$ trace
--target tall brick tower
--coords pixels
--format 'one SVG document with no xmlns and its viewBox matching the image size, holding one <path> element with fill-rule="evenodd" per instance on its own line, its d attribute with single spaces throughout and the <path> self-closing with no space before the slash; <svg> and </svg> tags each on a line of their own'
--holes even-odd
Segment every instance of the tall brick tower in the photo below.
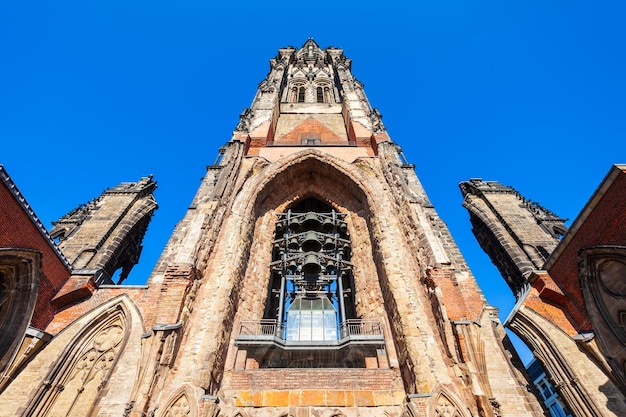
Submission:
<svg viewBox="0 0 626 417">
<path fill-rule="evenodd" d="M 0 411 L 9 415 L 136 416 L 379 416 L 539 416 L 544 414 L 523 373 L 516 366 L 496 310 L 488 305 L 446 227 L 428 199 L 416 175 L 386 131 L 379 112 L 371 107 L 341 48 L 321 49 L 311 38 L 300 48 L 280 48 L 265 79 L 260 83 L 250 109 L 245 109 L 230 141 L 221 148 L 217 162 L 209 168 L 187 212 L 174 231 L 145 287 L 100 285 L 88 300 L 64 308 L 46 330 L 55 337 L 0 396 Z"/>
<path fill-rule="evenodd" d="M 215 401 L 222 415 L 352 415 L 388 413 L 392 415 L 516 416 L 541 415 L 542 411 L 527 389 L 528 383 L 511 363 L 503 344 L 507 342 L 496 312 L 484 298 L 452 238 L 427 197 L 411 165 L 404 161 L 399 147 L 390 139 L 378 111 L 369 104 L 360 82 L 351 74 L 351 62 L 339 48 L 321 49 L 311 38 L 300 48 L 282 48 L 270 62 L 270 72 L 260 84 L 250 109 L 244 109 L 231 141 L 222 148 L 218 165 L 211 166 L 185 218 L 177 227 L 148 284 L 167 282 L 171 274 L 193 276 L 192 289 L 179 316 L 167 325 L 180 325 L 180 344 L 173 352 L 173 367 L 149 394 L 149 409 L 175 407 L 181 402 L 202 408 L 202 401 Z"/>
</svg>

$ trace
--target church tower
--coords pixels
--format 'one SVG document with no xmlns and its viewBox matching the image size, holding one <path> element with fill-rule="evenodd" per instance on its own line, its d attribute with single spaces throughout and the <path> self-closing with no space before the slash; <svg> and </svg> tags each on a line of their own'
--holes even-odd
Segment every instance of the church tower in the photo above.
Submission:
<svg viewBox="0 0 626 417">
<path fill-rule="evenodd" d="M 176 347 L 172 349 L 172 367 L 149 392 L 149 409 L 212 402 L 222 415 L 356 415 L 385 412 L 394 415 L 515 416 L 542 415 L 542 411 L 530 393 L 524 376 L 511 364 L 506 339 L 495 310 L 487 304 L 451 236 L 428 199 L 413 169 L 389 136 L 376 109 L 372 108 L 341 49 L 319 47 L 311 38 L 300 48 L 280 48 L 249 109 L 244 110 L 231 140 L 220 151 L 219 162 L 210 168 L 185 218 L 177 227 L 148 285 L 166 282 L 172 273 L 186 271 L 192 283 L 180 316 L 167 325 L 180 327 Z"/>
<path fill-rule="evenodd" d="M 10 410 L 11 415 L 63 416 L 70 407 L 75 416 L 322 416 L 539 416 L 543 414 L 500 323 L 496 309 L 488 305 L 452 237 L 429 200 L 411 164 L 406 163 L 399 146 L 390 139 L 377 109 L 372 108 L 343 51 L 332 47 L 322 49 L 311 38 L 300 48 L 280 48 L 249 109 L 244 110 L 229 142 L 221 148 L 181 222 L 176 227 L 145 287 L 100 285 L 89 299 L 60 311 L 47 330 L 55 337 L 0 396 L 1 410 Z M 87 351 L 104 360 L 101 370 L 89 370 Z M 7 403 L 20 396 L 26 399 L 23 404 Z"/>
</svg>

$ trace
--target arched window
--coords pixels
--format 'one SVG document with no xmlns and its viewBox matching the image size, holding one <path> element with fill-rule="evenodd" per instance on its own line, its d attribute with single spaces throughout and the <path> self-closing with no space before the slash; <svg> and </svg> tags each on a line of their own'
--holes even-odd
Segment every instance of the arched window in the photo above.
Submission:
<svg viewBox="0 0 626 417">
<path fill-rule="evenodd" d="M 328 87 L 324 87 L 324 90 L 325 102 L 329 103 L 333 103 L 333 101 L 334 101 L 332 97 L 330 88 Z"/>
<path fill-rule="evenodd" d="M 297 102 L 300 103 L 304 103 L 305 101 L 305 88 L 302 86 L 301 86 L 297 88 Z"/>
<path fill-rule="evenodd" d="M 317 95 L 316 93 L 317 102 L 319 103 L 323 103 L 325 102 L 323 88 L 321 87 L 317 87 L 316 91 Z"/>
<path fill-rule="evenodd" d="M 120 304 L 108 309 L 91 322 L 89 326 L 76 336 L 71 346 L 56 363 L 40 386 L 38 393 L 31 401 L 23 415 L 34 416 L 90 416 L 100 391 L 106 386 L 114 367 L 127 339 L 128 318 L 126 309 Z"/>
<path fill-rule="evenodd" d="M 26 330 L 33 314 L 37 297 L 37 290 L 41 265 L 41 254 L 35 250 L 25 249 L 12 249 L 2 248 L 0 252 L 0 335 L 0 368 L 5 370 L 21 341 L 21 337 Z"/>
<path fill-rule="evenodd" d="M 235 341 L 237 346 L 245 346 L 246 356 L 260 368 L 279 368 L 338 367 L 363 368 L 375 358 L 382 368 L 387 366 L 381 320 L 361 318 L 357 316 L 355 294 L 356 290 L 353 272 L 351 241 L 348 233 L 347 214 L 339 212 L 329 205 L 314 198 L 306 198 L 278 215 L 272 247 L 269 282 L 265 309 L 262 320 L 241 320 L 239 334 Z"/>
</svg>

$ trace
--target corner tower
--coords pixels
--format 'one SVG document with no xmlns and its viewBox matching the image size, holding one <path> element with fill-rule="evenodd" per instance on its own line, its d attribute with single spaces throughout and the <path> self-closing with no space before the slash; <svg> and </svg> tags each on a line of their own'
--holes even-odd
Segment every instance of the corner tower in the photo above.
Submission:
<svg viewBox="0 0 626 417">
<path fill-rule="evenodd" d="M 116 284 L 121 284 L 138 261 L 142 250 L 142 241 L 153 213 L 158 208 L 153 196 L 156 185 L 151 176 L 132 183 L 122 183 L 106 190 L 97 198 L 76 208 L 55 222 L 50 234 L 52 238 L 60 240 L 58 246 L 71 264 L 75 274 L 85 271 L 95 274 L 96 284 L 113 284 L 112 278 L 119 269 L 120 273 Z"/>
<path fill-rule="evenodd" d="M 463 206 L 468 210 L 473 232 L 482 248 L 490 257 L 517 298 L 523 293 L 526 282 L 532 271 L 540 269 L 567 230 L 563 219 L 536 203 L 529 201 L 512 188 L 493 181 L 483 181 L 478 178 L 459 184 L 464 198 Z"/>
<path fill-rule="evenodd" d="M 512 188 L 495 182 L 472 179 L 460 184 L 464 200 L 463 205 L 469 212 L 474 235 L 513 291 L 517 301 L 505 324 L 521 338 L 533 352 L 572 414 L 576 416 L 620 416 L 626 414 L 624 367 L 626 363 L 624 351 L 624 336 L 616 312 L 623 311 L 626 305 L 617 288 L 622 288 L 623 274 L 612 272 L 625 270 L 622 256 L 624 237 L 624 194 L 623 169 L 616 165 L 568 231 L 562 219 L 539 205 L 529 201 Z"/>
<path fill-rule="evenodd" d="M 175 330 L 179 340 L 168 354 L 171 369 L 144 396 L 145 410 L 179 410 L 182 404 L 210 415 L 362 415 L 374 410 L 392 415 L 518 416 L 541 415 L 541 408 L 527 389 L 528 383 L 511 362 L 503 346 L 508 344 L 495 310 L 487 304 L 451 236 L 426 195 L 411 165 L 404 161 L 399 147 L 390 139 L 377 110 L 371 107 L 360 82 L 351 74 L 351 61 L 337 48 L 321 49 L 311 38 L 300 48 L 280 48 L 249 109 L 244 110 L 231 140 L 221 149 L 217 161 L 208 171 L 184 219 L 178 225 L 150 279 L 149 285 L 173 285 L 189 282 L 180 312 L 162 325 Z"/>
</svg>

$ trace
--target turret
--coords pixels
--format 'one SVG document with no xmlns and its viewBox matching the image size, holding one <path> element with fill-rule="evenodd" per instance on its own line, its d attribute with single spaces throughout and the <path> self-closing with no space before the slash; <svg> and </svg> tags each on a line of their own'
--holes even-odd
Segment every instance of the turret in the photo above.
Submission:
<svg viewBox="0 0 626 417">
<path fill-rule="evenodd" d="M 463 205 L 469 212 L 473 232 L 482 248 L 488 254 L 503 276 L 517 299 L 523 291 L 524 283 L 532 271 L 540 269 L 558 243 L 560 238 L 567 230 L 563 219 L 538 204 L 532 202 L 522 196 L 514 189 L 496 182 L 471 179 L 470 181 L 462 182 L 460 186 L 464 199 Z"/>
</svg>

